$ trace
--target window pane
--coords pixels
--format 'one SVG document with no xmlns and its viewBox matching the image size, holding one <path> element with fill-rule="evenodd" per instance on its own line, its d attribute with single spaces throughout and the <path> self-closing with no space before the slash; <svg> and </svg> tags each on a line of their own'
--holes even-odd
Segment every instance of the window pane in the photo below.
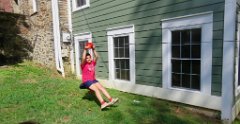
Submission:
<svg viewBox="0 0 240 124">
<path fill-rule="evenodd" d="M 182 73 L 185 73 L 190 74 L 191 65 L 189 64 L 191 64 L 190 61 L 182 61 Z"/>
<path fill-rule="evenodd" d="M 125 64 L 126 60 L 120 60 L 120 65 L 121 69 L 125 69 Z"/>
<path fill-rule="evenodd" d="M 172 60 L 172 72 L 179 73 L 181 73 L 181 62 L 177 60 Z"/>
<path fill-rule="evenodd" d="M 200 58 L 201 53 L 201 49 L 199 45 L 195 45 L 193 46 L 192 47 L 192 58 Z"/>
<path fill-rule="evenodd" d="M 124 80 L 130 80 L 128 79 L 129 77 L 129 70 L 124 70 L 126 69 L 122 70 L 121 71 L 121 79 Z"/>
<path fill-rule="evenodd" d="M 120 66 L 124 69 L 129 69 L 129 59 L 122 60 L 123 62 L 122 61 L 123 65 L 124 66 Z"/>
<path fill-rule="evenodd" d="M 192 29 L 192 43 L 195 44 L 200 44 L 201 42 L 201 29 L 200 28 L 198 29 Z"/>
<path fill-rule="evenodd" d="M 129 48 L 125 48 L 125 58 L 129 58 Z"/>
<path fill-rule="evenodd" d="M 182 48 L 181 51 L 182 49 L 181 53 L 181 57 L 184 58 L 190 58 L 190 45 L 186 45 L 181 47 Z"/>
<path fill-rule="evenodd" d="M 194 60 L 196 61 L 192 61 L 192 73 L 195 74 L 200 74 L 200 60 Z"/>
<path fill-rule="evenodd" d="M 180 46 L 172 46 L 172 57 L 175 58 L 180 58 Z"/>
<path fill-rule="evenodd" d="M 117 58 L 119 57 L 119 49 L 118 48 L 114 48 L 114 57 Z"/>
<path fill-rule="evenodd" d="M 183 74 L 182 77 L 182 87 L 189 88 L 190 88 L 190 75 L 187 75 Z"/>
<path fill-rule="evenodd" d="M 115 69 L 119 69 L 120 67 L 120 61 L 119 60 L 115 60 Z"/>
<path fill-rule="evenodd" d="M 172 73 L 172 86 L 174 86 L 179 87 L 180 85 L 180 76 L 181 75 Z"/>
<path fill-rule="evenodd" d="M 124 48 L 119 48 L 119 55 L 120 59 L 122 57 L 124 57 Z"/>
<path fill-rule="evenodd" d="M 183 45 L 187 45 L 188 44 L 189 46 L 190 42 L 190 30 L 184 30 L 182 31 L 181 32 L 181 42 Z"/>
<path fill-rule="evenodd" d="M 197 75 L 198 76 L 192 75 L 192 87 L 190 88 L 200 90 L 200 77 L 201 76 Z"/>
<path fill-rule="evenodd" d="M 118 41 L 118 37 L 114 37 L 113 40 L 114 38 L 114 47 L 119 47 L 119 46 L 118 43 L 119 45 Z"/>
<path fill-rule="evenodd" d="M 77 7 L 78 7 L 82 6 L 86 4 L 86 0 L 77 0 Z"/>
<path fill-rule="evenodd" d="M 130 70 L 127 70 L 126 73 L 126 80 L 129 80 L 130 82 Z"/>
<path fill-rule="evenodd" d="M 118 37 L 119 39 L 119 47 L 124 47 L 124 45 L 125 37 Z"/>
<path fill-rule="evenodd" d="M 120 76 L 120 69 L 115 69 L 115 73 L 116 79 L 121 79 Z"/>
<path fill-rule="evenodd" d="M 180 31 L 172 31 L 172 44 L 180 44 Z"/>
<path fill-rule="evenodd" d="M 129 49 L 129 36 L 125 36 L 125 44 L 124 42 L 125 47 L 128 47 Z"/>
</svg>

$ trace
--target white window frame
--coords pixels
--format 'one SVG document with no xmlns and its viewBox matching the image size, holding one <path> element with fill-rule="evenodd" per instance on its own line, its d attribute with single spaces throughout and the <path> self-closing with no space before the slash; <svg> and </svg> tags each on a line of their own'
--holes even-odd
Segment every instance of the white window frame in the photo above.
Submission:
<svg viewBox="0 0 240 124">
<path fill-rule="evenodd" d="M 128 83 L 135 84 L 135 38 L 134 25 L 129 25 L 125 26 L 112 28 L 107 29 L 108 47 L 108 51 L 109 73 L 109 80 L 113 82 L 124 83 Z M 115 37 L 119 37 L 121 36 L 129 36 L 129 50 L 130 68 L 130 81 L 115 79 L 115 73 L 114 56 L 114 49 L 113 38 Z"/>
<path fill-rule="evenodd" d="M 206 13 L 201 13 L 183 16 L 174 18 L 160 20 L 162 21 L 162 58 L 163 73 L 162 78 L 163 88 L 177 90 L 189 92 L 199 93 L 203 93 L 211 95 L 211 88 L 212 82 L 211 84 L 212 74 L 212 48 L 213 26 L 213 13 L 211 12 L 204 12 Z M 195 29 L 193 28 L 201 28 L 201 58 L 200 87 L 200 91 L 184 89 L 182 88 L 174 88 L 170 85 L 172 84 L 171 77 L 171 69 L 172 71 L 171 62 L 171 32 L 175 30 Z"/>
<path fill-rule="evenodd" d="M 81 6 L 77 7 L 77 5 L 76 0 L 72 0 L 73 11 L 76 11 L 84 9 L 90 7 L 90 0 L 86 0 L 86 5 Z"/>
<path fill-rule="evenodd" d="M 237 32 L 237 39 L 236 46 L 237 44 L 236 49 L 235 53 L 236 51 L 236 55 L 237 57 L 235 59 L 235 65 L 236 63 L 235 68 L 235 88 L 236 86 L 235 90 L 236 88 L 235 92 L 235 96 L 237 96 L 240 92 L 240 85 L 238 85 L 239 80 L 240 80 L 238 76 L 240 70 L 239 69 L 240 64 L 239 66 L 239 59 L 240 55 L 239 51 L 240 53 L 239 49 L 240 45 L 239 47 L 240 43 L 239 44 L 240 40 L 240 25 L 237 25 L 237 29 L 238 27 Z"/>
<path fill-rule="evenodd" d="M 32 0 L 33 13 L 36 13 L 37 11 L 37 0 Z"/>
<path fill-rule="evenodd" d="M 80 67 L 81 62 L 78 57 L 80 56 L 79 53 L 79 42 L 84 41 L 92 42 L 92 34 L 89 32 L 84 32 L 86 33 L 75 34 L 74 37 L 75 53 L 76 70 L 76 74 L 78 78 L 81 78 Z M 91 57 L 92 55 L 92 51 L 90 51 Z"/>
</svg>

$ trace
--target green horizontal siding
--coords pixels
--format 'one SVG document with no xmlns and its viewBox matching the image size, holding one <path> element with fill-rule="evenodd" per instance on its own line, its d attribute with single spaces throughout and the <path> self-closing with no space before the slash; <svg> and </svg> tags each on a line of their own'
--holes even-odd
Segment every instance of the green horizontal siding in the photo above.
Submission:
<svg viewBox="0 0 240 124">
<path fill-rule="evenodd" d="M 162 87 L 162 58 L 162 37 L 161 20 L 163 19 L 192 14 L 213 11 L 213 46 L 212 87 L 212 95 L 221 95 L 221 78 L 222 54 L 224 15 L 224 0 L 144 0 L 95 0 L 90 0 L 90 8 L 79 11 L 73 12 L 73 33 L 91 32 L 93 35 L 93 40 L 101 57 L 98 62 L 97 71 L 97 76 L 104 78 L 108 78 L 108 53 L 107 30 L 109 28 L 133 24 L 135 29 L 135 47 L 136 83 L 141 84 Z"/>
</svg>

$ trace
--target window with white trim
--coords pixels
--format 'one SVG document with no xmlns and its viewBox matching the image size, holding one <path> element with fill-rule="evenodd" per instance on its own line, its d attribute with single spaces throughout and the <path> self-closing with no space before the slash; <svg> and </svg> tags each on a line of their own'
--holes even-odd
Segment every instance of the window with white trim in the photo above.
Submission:
<svg viewBox="0 0 240 124">
<path fill-rule="evenodd" d="M 113 81 L 117 81 L 135 83 L 135 49 L 134 30 L 134 26 L 132 25 L 128 26 L 120 27 L 115 28 L 107 29 L 108 41 L 108 45 L 109 65 L 109 79 Z"/>
<path fill-rule="evenodd" d="M 73 11 L 81 10 L 82 9 L 86 8 L 90 6 L 90 0 L 73 0 Z"/>
<path fill-rule="evenodd" d="M 211 94 L 212 64 L 212 46 L 213 20 L 213 16 L 212 12 L 205 12 L 207 13 L 202 13 L 173 18 L 167 19 L 162 20 L 162 45 L 163 73 L 162 77 L 163 83 L 163 88 L 167 88 L 185 91 L 198 92 L 206 93 L 207 94 Z"/>
</svg>

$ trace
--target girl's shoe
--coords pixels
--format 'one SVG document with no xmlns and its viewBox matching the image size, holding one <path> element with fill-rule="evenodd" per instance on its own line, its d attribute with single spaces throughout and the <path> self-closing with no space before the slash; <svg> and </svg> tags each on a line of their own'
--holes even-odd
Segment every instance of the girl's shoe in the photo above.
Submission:
<svg viewBox="0 0 240 124">
<path fill-rule="evenodd" d="M 105 103 L 101 105 L 101 110 L 102 110 L 110 105 L 109 103 L 105 102 Z"/>
<path fill-rule="evenodd" d="M 113 99 L 109 102 L 109 106 L 114 104 L 118 102 L 120 100 L 117 98 L 111 98 Z"/>
</svg>

